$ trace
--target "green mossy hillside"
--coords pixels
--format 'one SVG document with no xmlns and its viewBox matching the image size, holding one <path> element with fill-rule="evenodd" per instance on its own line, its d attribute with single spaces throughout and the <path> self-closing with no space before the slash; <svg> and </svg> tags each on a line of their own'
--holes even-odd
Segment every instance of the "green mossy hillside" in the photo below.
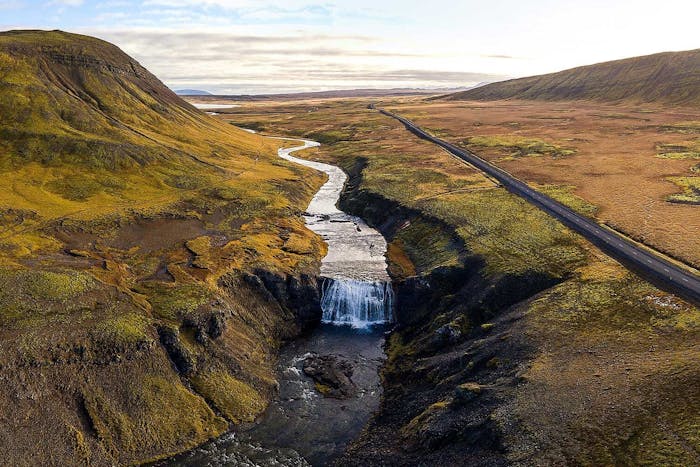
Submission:
<svg viewBox="0 0 700 467">
<path fill-rule="evenodd" d="M 474 136 L 469 138 L 462 143 L 466 147 L 477 151 L 484 148 L 494 148 L 505 156 L 500 160 L 506 160 L 523 157 L 529 157 L 548 156 L 554 159 L 569 156 L 575 153 L 575 150 L 565 148 L 561 145 L 548 143 L 542 140 L 509 135 L 494 135 L 492 136 Z"/>
<path fill-rule="evenodd" d="M 0 286 L 0 406 L 9 408 L 0 415 L 0 462 L 4 465 L 131 465 L 152 461 L 187 450 L 223 433 L 232 424 L 257 417 L 274 391 L 274 353 L 283 340 L 300 332 L 314 317 L 300 318 L 281 298 L 273 300 L 256 274 L 277 278 L 282 287 L 296 280 L 296 294 L 307 296 L 312 309 L 318 298 L 313 280 L 326 245 L 305 227 L 301 214 L 324 179 L 321 174 L 278 158 L 278 141 L 251 134 L 205 114 L 179 98 L 143 67 L 112 44 L 94 38 L 57 31 L 10 31 L 0 33 Z"/>
</svg>

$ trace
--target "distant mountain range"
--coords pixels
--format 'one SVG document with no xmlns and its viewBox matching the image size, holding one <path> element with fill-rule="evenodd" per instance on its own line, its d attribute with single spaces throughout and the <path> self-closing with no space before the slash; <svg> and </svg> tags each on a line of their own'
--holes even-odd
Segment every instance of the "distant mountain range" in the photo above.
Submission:
<svg viewBox="0 0 700 467">
<path fill-rule="evenodd" d="M 468 87 L 434 88 L 404 88 L 382 89 L 357 89 L 335 90 L 284 93 L 251 95 L 245 94 L 239 95 L 221 94 L 196 94 L 192 93 L 193 90 L 180 90 L 175 92 L 181 95 L 209 95 L 231 99 L 242 100 L 249 100 L 298 99 L 321 98 L 375 97 L 399 96 L 404 95 L 429 95 L 454 93 L 464 91 L 488 84 L 489 83 L 480 83 L 474 86 Z"/>
<path fill-rule="evenodd" d="M 174 91 L 177 95 L 188 96 L 207 96 L 212 95 L 210 92 L 202 90 L 192 89 L 183 89 L 179 90 L 174 90 Z"/>
<path fill-rule="evenodd" d="M 575 68 L 555 73 L 499 82 L 441 97 L 450 100 L 489 100 L 516 99 L 553 101 L 558 100 L 590 100 L 612 102 L 660 103 L 676 105 L 700 105 L 700 49 L 690 51 L 662 53 L 607 62 Z"/>
</svg>

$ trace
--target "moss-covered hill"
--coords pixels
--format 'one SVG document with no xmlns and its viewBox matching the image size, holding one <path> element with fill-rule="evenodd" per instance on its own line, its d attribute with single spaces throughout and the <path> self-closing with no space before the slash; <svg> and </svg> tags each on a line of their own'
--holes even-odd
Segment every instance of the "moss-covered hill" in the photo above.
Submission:
<svg viewBox="0 0 700 467">
<path fill-rule="evenodd" d="M 317 289 L 314 278 L 324 245 L 304 227 L 300 214 L 323 179 L 277 158 L 276 149 L 265 140 L 210 117 L 181 100 L 139 64 L 112 45 L 93 38 L 60 32 L 15 31 L 0 33 L 0 384 L 0 462 L 4 465 L 107 465 L 142 462 L 187 449 L 225 431 L 229 423 L 249 420 L 263 409 L 274 386 L 271 354 L 282 339 L 292 335 L 314 319 Z"/>
<path fill-rule="evenodd" d="M 623 101 L 696 106 L 700 104 L 700 49 L 690 51 L 662 53 L 607 62 L 575 68 L 555 73 L 505 81 L 491 84 L 474 89 L 445 96 L 448 100 L 490 100 L 513 99 L 543 100 L 548 101 L 576 99 L 615 102 Z"/>
<path fill-rule="evenodd" d="M 20 209 L 40 209 L 38 214 L 50 217 L 72 215 L 86 207 L 82 202 L 89 201 L 89 212 L 81 217 L 92 217 L 114 211 L 116 202 L 130 208 L 168 204 L 181 197 L 182 189 L 193 190 L 210 186 L 212 182 L 242 175 L 260 153 L 272 154 L 269 147 L 259 138 L 210 118 L 180 99 L 144 68 L 117 48 L 98 39 L 59 32 L 12 31 L 0 34 L 0 113 L 3 117 L 0 129 L 1 171 L 6 174 L 16 173 L 18 177 L 2 176 L 2 189 L 6 203 Z M 246 174 L 243 179 L 253 178 Z"/>
</svg>

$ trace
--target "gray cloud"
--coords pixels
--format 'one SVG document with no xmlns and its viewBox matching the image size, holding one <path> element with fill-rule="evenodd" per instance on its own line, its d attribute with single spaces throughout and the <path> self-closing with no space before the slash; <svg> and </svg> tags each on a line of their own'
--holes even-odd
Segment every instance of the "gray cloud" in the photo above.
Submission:
<svg viewBox="0 0 700 467">
<path fill-rule="evenodd" d="M 266 75 L 264 79 L 270 83 L 278 86 L 287 82 L 294 82 L 311 83 L 315 81 L 327 83 L 351 81 L 366 86 L 373 84 L 382 84 L 378 87 L 393 87 L 392 83 L 401 83 L 401 86 L 421 87 L 440 86 L 464 86 L 476 83 L 503 80 L 506 76 L 473 72 L 455 72 L 435 70 L 396 70 L 381 72 L 365 69 L 361 70 L 338 67 L 334 68 L 328 66 L 318 69 L 311 69 L 303 67 L 285 67 L 283 73 Z M 260 79 L 260 75 L 244 73 L 245 74 L 196 74 L 161 77 L 167 81 L 175 83 L 207 83 L 210 87 L 231 86 L 234 82 L 243 86 Z M 347 88 L 348 84 L 338 84 L 338 88 Z"/>
</svg>

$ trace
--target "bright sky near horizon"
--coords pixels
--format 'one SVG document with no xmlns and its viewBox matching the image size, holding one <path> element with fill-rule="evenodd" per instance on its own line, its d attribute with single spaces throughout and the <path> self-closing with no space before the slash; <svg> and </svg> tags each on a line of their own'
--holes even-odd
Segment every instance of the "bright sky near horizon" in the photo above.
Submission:
<svg viewBox="0 0 700 467">
<path fill-rule="evenodd" d="M 573 0 L 489 0 L 483 1 L 339 0 L 149 0 L 142 2 L 123 0 L 88 1 L 84 0 L 0 0 L 0 29 L 59 29 L 96 36 L 116 44 L 174 89 L 191 88 L 224 94 L 261 93 L 360 88 L 427 87 L 454 87 L 561 70 L 580 65 L 664 51 L 700 48 L 697 20 L 700 15 L 698 0 Z"/>
</svg>

